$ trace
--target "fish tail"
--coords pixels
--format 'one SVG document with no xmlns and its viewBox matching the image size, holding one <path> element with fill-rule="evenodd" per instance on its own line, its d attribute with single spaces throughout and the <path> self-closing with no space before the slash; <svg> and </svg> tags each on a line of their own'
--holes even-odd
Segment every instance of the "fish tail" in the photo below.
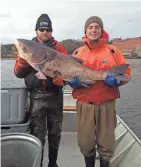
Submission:
<svg viewBox="0 0 141 167">
<path fill-rule="evenodd" d="M 108 70 L 108 76 L 110 74 L 114 75 L 117 80 L 123 81 L 127 82 L 125 81 L 129 81 L 132 79 L 128 77 L 124 75 L 124 74 L 126 70 L 129 66 L 129 64 L 123 64 L 121 65 L 115 66 Z"/>
<path fill-rule="evenodd" d="M 122 81 L 127 82 L 131 81 L 131 78 L 124 75 L 117 75 L 119 76 L 115 76 L 115 79 Z"/>
</svg>

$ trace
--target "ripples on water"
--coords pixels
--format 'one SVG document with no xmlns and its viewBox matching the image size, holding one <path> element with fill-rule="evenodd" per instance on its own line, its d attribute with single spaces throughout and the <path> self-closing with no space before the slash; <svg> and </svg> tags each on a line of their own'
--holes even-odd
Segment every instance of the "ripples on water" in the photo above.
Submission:
<svg viewBox="0 0 141 167">
<path fill-rule="evenodd" d="M 119 115 L 136 134 L 141 140 L 141 59 L 134 59 L 132 60 L 130 59 L 126 61 L 130 64 L 131 64 L 132 70 L 132 81 L 126 85 L 120 88 L 121 96 L 121 98 L 117 100 L 117 110 Z"/>
<path fill-rule="evenodd" d="M 132 81 L 126 85 L 125 85 L 120 88 L 121 94 L 121 98 L 117 100 L 117 113 L 134 132 L 141 140 L 141 59 L 130 59 L 126 61 L 130 64 L 131 64 L 132 70 Z M 14 61 L 12 60 L 2 60 L 1 67 L 1 87 L 17 87 L 24 86 L 24 84 L 23 79 L 19 79 L 14 76 L 13 71 Z"/>
</svg>

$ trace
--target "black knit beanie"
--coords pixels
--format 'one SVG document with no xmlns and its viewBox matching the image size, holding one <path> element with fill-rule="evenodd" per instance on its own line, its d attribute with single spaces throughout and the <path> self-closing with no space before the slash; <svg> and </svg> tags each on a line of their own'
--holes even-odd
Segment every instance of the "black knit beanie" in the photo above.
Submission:
<svg viewBox="0 0 141 167">
<path fill-rule="evenodd" d="M 37 20 L 36 24 L 35 31 L 41 27 L 48 27 L 52 32 L 52 23 L 48 15 L 46 14 L 42 14 Z"/>
<path fill-rule="evenodd" d="M 99 24 L 103 31 L 103 23 L 101 19 L 102 18 L 100 18 L 97 16 L 93 16 L 89 18 L 88 19 L 85 23 L 84 30 L 85 34 L 86 32 L 86 30 L 90 24 L 95 22 Z"/>
</svg>

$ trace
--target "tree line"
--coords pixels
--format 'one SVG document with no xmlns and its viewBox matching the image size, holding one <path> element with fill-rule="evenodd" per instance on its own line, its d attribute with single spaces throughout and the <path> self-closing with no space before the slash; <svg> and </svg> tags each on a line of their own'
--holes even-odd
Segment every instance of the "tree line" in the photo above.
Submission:
<svg viewBox="0 0 141 167">
<path fill-rule="evenodd" d="M 83 44 L 81 40 L 69 39 L 64 40 L 60 41 L 66 49 L 70 55 L 72 53 L 75 52 L 73 51 L 80 47 L 84 45 Z M 14 44 L 10 44 L 6 45 L 2 45 L 1 48 L 1 57 L 4 58 L 8 58 L 15 57 L 18 53 L 17 49 Z M 139 46 L 135 48 L 131 53 L 132 56 L 135 57 L 139 57 L 140 59 L 141 55 L 141 46 Z M 112 40 L 110 41 L 109 41 L 106 43 L 112 44 Z"/>
<path fill-rule="evenodd" d="M 75 50 L 80 47 L 84 45 L 83 44 L 82 41 L 73 39 L 68 39 L 60 41 L 68 52 L 70 54 L 74 52 L 74 50 Z M 17 53 L 18 53 L 16 48 L 14 44 L 10 44 L 6 45 L 2 45 L 1 48 L 1 53 L 2 57 L 4 57 L 9 54 L 10 55 L 14 56 L 14 58 Z"/>
</svg>

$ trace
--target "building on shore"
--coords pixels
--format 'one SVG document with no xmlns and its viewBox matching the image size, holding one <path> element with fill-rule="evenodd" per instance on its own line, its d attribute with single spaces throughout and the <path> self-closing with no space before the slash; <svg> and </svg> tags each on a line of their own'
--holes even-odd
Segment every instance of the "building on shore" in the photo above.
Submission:
<svg viewBox="0 0 141 167">
<path fill-rule="evenodd" d="M 133 51 L 138 47 L 140 46 L 141 48 L 141 37 L 134 37 L 136 38 L 131 38 L 123 39 L 119 38 L 115 39 L 112 40 L 112 44 L 118 48 L 122 53 L 125 57 L 130 58 L 134 55 L 132 55 L 132 51 Z"/>
</svg>

